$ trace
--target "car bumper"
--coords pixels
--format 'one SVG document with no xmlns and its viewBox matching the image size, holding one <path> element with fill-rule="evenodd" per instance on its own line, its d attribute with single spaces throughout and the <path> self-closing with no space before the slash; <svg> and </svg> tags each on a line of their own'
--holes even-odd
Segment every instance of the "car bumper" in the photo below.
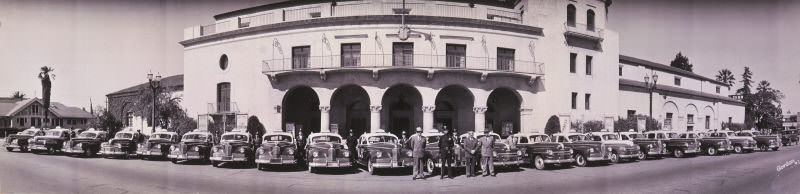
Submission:
<svg viewBox="0 0 800 194">
<path fill-rule="evenodd" d="M 138 155 L 147 156 L 162 156 L 164 153 L 160 151 L 145 151 L 143 152 L 137 152 Z"/>
<path fill-rule="evenodd" d="M 744 150 L 753 150 L 757 149 L 757 146 L 753 145 L 751 146 L 745 146 L 741 148 Z"/>
<path fill-rule="evenodd" d="M 414 163 L 410 160 L 404 161 L 402 160 L 398 161 L 394 160 L 390 161 L 381 161 L 381 159 L 379 159 L 372 163 L 373 168 L 397 168 L 412 167 Z"/>
<path fill-rule="evenodd" d="M 31 150 L 47 150 L 47 147 L 44 145 L 33 145 L 29 147 Z"/>
<path fill-rule="evenodd" d="M 547 164 L 552 164 L 567 163 L 571 163 L 575 162 L 575 160 L 571 158 L 567 159 L 548 159 L 544 160 L 544 163 Z"/>
<path fill-rule="evenodd" d="M 63 152 L 71 154 L 77 154 L 82 153 L 85 151 L 82 148 L 78 147 L 76 148 L 65 148 L 64 147 Z"/>
<path fill-rule="evenodd" d="M 239 157 L 221 156 L 222 157 L 218 156 L 214 157 L 210 157 L 210 160 L 214 161 L 223 162 L 240 162 L 247 161 L 247 158 Z"/>
<path fill-rule="evenodd" d="M 638 154 L 620 154 L 619 157 L 625 159 L 638 158 Z"/>
<path fill-rule="evenodd" d="M 271 164 L 275 165 L 288 164 L 297 164 L 297 160 L 292 158 L 291 159 L 275 158 L 271 159 L 261 158 L 255 160 L 255 163 L 260 164 Z"/>
<path fill-rule="evenodd" d="M 310 162 L 309 165 L 311 167 L 328 167 L 332 168 L 341 167 L 351 167 L 352 165 L 353 164 L 349 161 L 351 160 L 338 160 L 336 161 L 326 161 L 328 162 L 318 161 Z M 377 167 L 374 165 L 373 163 L 373 167 Z"/>
<path fill-rule="evenodd" d="M 18 145 L 14 144 L 5 144 L 1 147 L 8 148 L 13 148 L 11 149 L 18 148 L 22 148 Z"/>
<path fill-rule="evenodd" d="M 694 154 L 702 152 L 701 151 L 701 150 L 699 147 L 696 149 L 685 150 L 684 153 L 690 154 Z"/>
<path fill-rule="evenodd" d="M 201 159 L 204 157 L 200 155 L 196 155 L 180 154 L 171 154 L 167 156 L 171 159 L 188 160 Z"/>
<path fill-rule="evenodd" d="M 610 161 L 610 159 L 605 155 L 601 156 L 590 156 L 585 159 L 588 161 Z"/>
</svg>

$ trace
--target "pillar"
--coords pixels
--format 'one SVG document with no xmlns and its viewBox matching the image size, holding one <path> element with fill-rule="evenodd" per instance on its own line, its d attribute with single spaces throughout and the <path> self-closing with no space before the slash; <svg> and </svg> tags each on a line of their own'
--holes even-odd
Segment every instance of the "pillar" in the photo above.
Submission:
<svg viewBox="0 0 800 194">
<path fill-rule="evenodd" d="M 424 131 L 433 130 L 433 123 L 434 117 L 433 113 L 435 109 L 435 106 L 422 106 L 423 118 L 423 127 L 422 127 Z"/>
<path fill-rule="evenodd" d="M 485 122 L 486 124 L 485 117 L 485 112 L 487 111 L 487 107 L 483 107 L 481 106 L 479 107 L 473 107 L 474 117 L 474 123 L 475 133 L 480 134 L 482 134 L 485 129 Z"/>
<path fill-rule="evenodd" d="M 374 133 L 378 131 L 380 128 L 380 114 L 382 107 L 383 106 L 377 105 L 372 105 L 374 106 L 370 106 L 370 133 Z"/>
<path fill-rule="evenodd" d="M 319 106 L 320 114 L 320 132 L 330 132 L 329 123 L 329 114 L 330 106 Z"/>
<path fill-rule="evenodd" d="M 537 128 L 534 124 L 534 118 L 533 109 L 531 108 L 521 108 L 520 111 L 520 133 L 540 132 L 544 133 L 543 126 L 541 126 L 541 130 L 537 129 Z"/>
</svg>

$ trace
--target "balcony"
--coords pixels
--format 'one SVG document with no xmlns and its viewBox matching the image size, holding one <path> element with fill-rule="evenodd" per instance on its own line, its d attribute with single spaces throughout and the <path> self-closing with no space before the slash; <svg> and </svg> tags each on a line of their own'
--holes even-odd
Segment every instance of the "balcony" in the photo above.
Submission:
<svg viewBox="0 0 800 194">
<path fill-rule="evenodd" d="M 565 35 L 571 36 L 575 36 L 592 40 L 597 40 L 602 41 L 604 38 L 604 30 L 599 28 L 595 25 L 590 25 L 578 23 L 573 23 L 567 22 L 564 23 L 565 31 Z"/>
<path fill-rule="evenodd" d="M 228 103 L 222 102 L 218 102 L 216 103 L 208 103 L 208 110 L 207 108 L 208 113 L 238 113 L 239 111 L 238 107 L 236 103 L 237 102 L 226 102 Z"/>
<path fill-rule="evenodd" d="M 463 56 L 459 56 L 415 54 L 411 55 L 375 54 L 362 54 L 359 56 L 347 56 L 343 58 L 339 55 L 302 57 L 294 58 L 283 58 L 263 60 L 262 65 L 262 73 L 272 76 L 282 73 L 296 71 L 322 71 L 340 69 L 361 69 L 378 70 L 396 68 L 404 68 L 426 70 L 430 71 L 445 70 L 459 70 L 472 71 L 484 73 L 512 73 L 526 75 L 533 77 L 536 76 L 544 75 L 544 64 L 539 62 L 519 60 L 515 60 L 508 57 L 498 58 Z"/>
</svg>

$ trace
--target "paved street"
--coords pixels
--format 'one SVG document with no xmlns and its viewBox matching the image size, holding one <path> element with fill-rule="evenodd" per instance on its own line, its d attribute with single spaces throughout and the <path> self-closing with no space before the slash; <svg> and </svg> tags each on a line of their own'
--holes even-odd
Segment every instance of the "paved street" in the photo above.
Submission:
<svg viewBox="0 0 800 194">
<path fill-rule="evenodd" d="M 800 176 L 800 169 L 796 164 L 779 171 L 775 168 L 790 161 L 800 161 L 800 146 L 783 147 L 779 152 L 761 152 L 711 157 L 707 156 L 680 159 L 670 158 L 612 165 L 539 171 L 531 168 L 524 168 L 517 172 L 502 171 L 497 177 L 466 178 L 462 175 L 452 180 L 439 180 L 438 176 L 415 181 L 404 171 L 385 171 L 384 175 L 372 176 L 362 170 L 346 171 L 324 171 L 319 174 L 310 174 L 302 170 L 259 171 L 251 167 L 225 165 L 226 168 L 215 168 L 205 164 L 190 164 L 176 165 L 166 161 L 153 161 L 93 158 L 79 158 L 0 151 L 0 193 L 249 193 L 343 193 L 351 190 L 360 193 L 439 193 L 454 192 L 477 193 L 497 192 L 508 193 L 799 193 L 800 187 L 796 181 Z"/>
</svg>

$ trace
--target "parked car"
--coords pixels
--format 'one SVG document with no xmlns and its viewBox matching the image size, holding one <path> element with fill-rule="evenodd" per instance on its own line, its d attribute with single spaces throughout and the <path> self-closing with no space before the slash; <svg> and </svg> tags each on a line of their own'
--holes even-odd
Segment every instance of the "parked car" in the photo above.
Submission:
<svg viewBox="0 0 800 194">
<path fill-rule="evenodd" d="M 179 161 L 192 160 L 196 160 L 209 161 L 211 154 L 211 149 L 214 144 L 214 137 L 208 130 L 202 130 L 196 129 L 183 135 L 180 142 L 174 146 L 170 146 L 170 153 L 167 157 L 171 159 L 172 163 L 178 163 Z"/>
<path fill-rule="evenodd" d="M 756 144 L 753 149 L 755 149 L 755 147 L 759 148 L 764 151 L 771 149 L 774 151 L 778 150 L 782 144 L 782 140 L 775 135 L 764 134 L 758 131 L 754 130 L 744 130 L 736 133 L 737 136 L 748 137 L 753 138 Z"/>
<path fill-rule="evenodd" d="M 701 143 L 701 149 L 708 155 L 718 155 L 721 153 L 726 153 L 733 150 L 732 144 L 729 138 L 727 133 L 715 132 L 704 133 L 698 132 L 686 132 L 689 133 L 696 133 L 695 137 L 700 137 L 698 139 Z"/>
<path fill-rule="evenodd" d="M 796 129 L 790 129 L 782 131 L 781 138 L 782 145 L 785 146 L 791 145 L 793 142 L 796 146 L 800 141 L 800 137 L 798 135 L 798 130 Z"/>
<path fill-rule="evenodd" d="M 32 127 L 16 134 L 9 135 L 5 140 L 5 142 L 3 145 L 7 151 L 11 152 L 15 149 L 19 149 L 21 153 L 22 152 L 27 152 L 29 149 L 29 140 L 37 136 L 42 136 L 45 134 L 44 131 Z"/>
<path fill-rule="evenodd" d="M 137 144 L 144 141 L 147 137 L 130 129 L 126 130 L 117 132 L 112 139 L 107 142 L 101 143 L 101 148 L 100 155 L 106 158 L 114 158 L 119 157 L 128 158 L 132 156 L 136 156 Z"/>
<path fill-rule="evenodd" d="M 253 140 L 250 134 L 246 132 L 246 129 L 235 129 L 229 132 L 225 132 L 221 137 L 219 143 L 212 148 L 212 154 L 210 158 L 213 167 L 217 167 L 224 162 L 239 162 L 248 163 L 254 161 L 254 149 Z"/>
<path fill-rule="evenodd" d="M 640 152 L 640 148 L 631 141 L 629 140 L 622 140 L 619 134 L 612 132 L 593 132 L 586 135 L 594 141 L 601 141 L 606 148 L 610 148 L 609 159 L 612 163 L 618 163 L 624 160 L 634 161 L 638 160 Z"/>
<path fill-rule="evenodd" d="M 512 146 L 511 142 L 507 139 L 503 139 L 497 134 L 492 132 L 488 134 L 475 134 L 476 138 L 479 139 L 487 135 L 494 136 L 495 140 L 493 153 L 491 153 L 494 157 L 494 166 L 499 167 L 503 167 L 518 168 L 524 163 L 524 159 L 526 151 L 522 147 L 522 149 Z M 487 153 L 480 153 L 479 149 L 476 153 L 477 156 L 481 156 L 483 154 L 489 154 Z"/>
<path fill-rule="evenodd" d="M 700 142 L 695 138 L 687 138 L 674 131 L 650 131 L 645 133 L 646 139 L 658 141 L 657 143 L 651 147 L 648 146 L 650 153 L 657 151 L 660 156 L 665 156 L 672 155 L 673 157 L 680 158 L 684 157 L 687 155 L 693 155 L 701 152 L 701 147 Z"/>
<path fill-rule="evenodd" d="M 180 136 L 175 132 L 162 131 L 158 131 L 150 135 L 147 141 L 142 142 L 137 144 L 137 154 L 140 158 L 145 159 L 168 159 L 168 155 L 170 152 L 171 147 L 180 142 Z"/>
<path fill-rule="evenodd" d="M 313 133 L 308 136 L 305 149 L 306 151 L 306 161 L 308 161 L 308 168 L 309 172 L 314 173 L 319 168 L 347 168 L 352 167 L 352 162 L 350 159 L 350 151 L 344 139 L 339 135 L 335 133 Z"/>
<path fill-rule="evenodd" d="M 414 163 L 411 150 L 403 147 L 396 136 L 385 132 L 363 133 L 359 138 L 357 146 L 357 154 L 358 154 L 356 162 L 361 165 L 366 166 L 371 175 L 376 173 L 375 169 L 386 168 L 405 168 L 413 166 Z"/>
<path fill-rule="evenodd" d="M 267 165 L 293 165 L 298 164 L 299 158 L 297 143 L 291 133 L 283 132 L 271 132 L 262 136 L 262 141 L 255 153 L 255 162 L 257 166 L 257 169 L 261 170 L 267 167 Z"/>
<path fill-rule="evenodd" d="M 757 147 L 757 143 L 755 139 L 753 137 L 744 135 L 738 135 L 738 133 L 733 131 L 727 130 L 720 130 L 719 133 L 726 133 L 728 137 L 731 142 L 732 149 L 730 150 L 735 153 L 739 153 L 750 152 L 754 151 Z"/>
<path fill-rule="evenodd" d="M 438 145 L 440 137 L 445 134 L 440 132 L 434 131 L 428 131 L 421 134 L 426 139 L 425 156 L 426 160 L 425 167 L 425 171 L 430 174 L 434 173 L 436 169 L 441 169 L 441 161 L 439 145 Z M 461 143 L 458 142 L 459 137 L 454 136 L 455 141 L 455 145 L 453 149 L 453 162 L 451 163 L 451 167 L 465 167 L 467 161 L 464 158 L 465 152 L 461 147 Z M 468 134 L 464 134 L 463 136 Z"/>
<path fill-rule="evenodd" d="M 563 143 L 568 148 L 573 149 L 573 157 L 577 166 L 584 167 L 597 162 L 610 162 L 609 154 L 611 152 L 611 148 L 607 148 L 601 141 L 595 141 L 584 134 L 578 133 L 558 133 L 552 135 L 551 140 L 558 143 Z"/>
<path fill-rule="evenodd" d="M 99 153 L 102 143 L 108 141 L 109 137 L 108 132 L 104 131 L 98 131 L 91 127 L 89 130 L 82 132 L 76 137 L 70 140 L 65 142 L 63 146 L 63 150 L 66 154 L 75 155 L 81 155 L 85 157 L 93 157 Z"/>
<path fill-rule="evenodd" d="M 532 164 L 537 169 L 542 170 L 547 168 L 552 165 L 570 165 L 575 162 L 573 155 L 574 153 L 572 149 L 567 147 L 562 143 L 552 142 L 548 135 L 541 133 L 521 133 L 512 135 L 507 139 L 516 141 L 516 147 L 524 149 L 526 153 L 523 153 L 524 163 Z"/>
<path fill-rule="evenodd" d="M 37 136 L 28 141 L 31 149 L 34 153 L 38 152 L 45 151 L 49 154 L 55 154 L 61 152 L 64 142 L 68 141 L 71 138 L 69 129 L 65 129 L 58 127 L 54 129 L 47 130 L 43 136 Z"/>
</svg>

